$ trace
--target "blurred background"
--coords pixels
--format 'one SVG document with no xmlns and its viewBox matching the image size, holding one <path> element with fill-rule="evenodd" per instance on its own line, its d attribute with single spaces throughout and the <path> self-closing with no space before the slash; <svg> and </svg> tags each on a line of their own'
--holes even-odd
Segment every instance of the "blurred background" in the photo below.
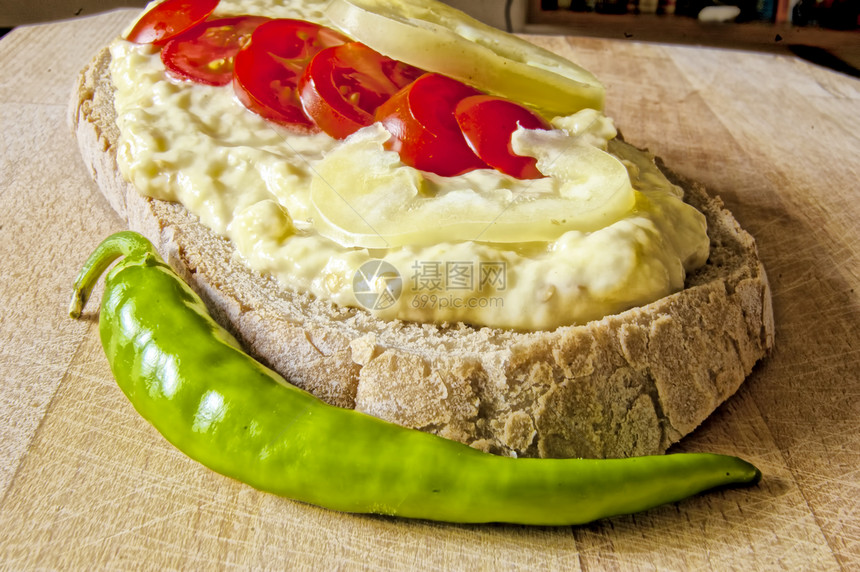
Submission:
<svg viewBox="0 0 860 572">
<path fill-rule="evenodd" d="M 612 38 L 624 40 L 689 44 L 793 54 L 839 71 L 860 77 L 860 0 L 444 0 L 449 4 L 501 29 L 521 33 L 546 34 L 566 34 Z M 88 15 L 124 6 L 141 7 L 147 3 L 143 0 L 0 0 L 0 30 L 5 31 L 15 26 Z"/>
</svg>

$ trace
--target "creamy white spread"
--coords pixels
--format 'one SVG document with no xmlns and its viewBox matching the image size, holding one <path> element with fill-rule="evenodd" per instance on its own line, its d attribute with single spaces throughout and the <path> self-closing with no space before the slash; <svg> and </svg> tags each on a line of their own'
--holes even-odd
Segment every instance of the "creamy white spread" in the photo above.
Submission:
<svg viewBox="0 0 860 572">
<path fill-rule="evenodd" d="M 257 271 L 275 276 L 284 289 L 307 292 L 338 305 L 364 307 L 381 318 L 535 330 L 585 322 L 647 303 L 683 288 L 686 273 L 705 263 L 710 248 L 703 215 L 682 201 L 683 191 L 664 178 L 650 156 L 618 140 L 612 122 L 598 111 L 588 110 L 552 120 L 554 131 L 517 131 L 512 144 L 517 153 L 536 157 L 544 179 L 521 181 L 485 168 L 453 179 L 413 170 L 381 146 L 388 135 L 378 124 L 359 131 L 344 142 L 323 134 L 299 135 L 268 122 L 241 106 L 230 86 L 214 87 L 170 80 L 155 49 L 118 40 L 112 45 L 112 74 L 120 135 L 118 162 L 122 173 L 143 195 L 181 203 L 214 231 L 232 240 L 244 262 Z M 221 1 L 217 13 L 300 18 L 328 25 L 322 10 L 327 2 Z M 393 296 L 369 306 L 366 297 L 356 297 L 355 273 L 377 259 L 394 266 L 400 278 Z M 368 232 L 337 222 L 363 200 L 378 208 L 360 211 Z M 488 207 L 499 208 L 486 224 Z"/>
</svg>

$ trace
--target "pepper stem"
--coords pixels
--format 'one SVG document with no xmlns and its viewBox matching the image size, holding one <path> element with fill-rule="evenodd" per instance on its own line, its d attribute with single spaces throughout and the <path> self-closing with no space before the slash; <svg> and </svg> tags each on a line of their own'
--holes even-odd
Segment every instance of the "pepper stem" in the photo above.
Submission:
<svg viewBox="0 0 860 572">
<path fill-rule="evenodd" d="M 74 284 L 72 296 L 69 306 L 69 315 L 73 318 L 78 319 L 98 279 L 115 260 L 122 256 L 129 258 L 140 259 L 147 255 L 159 255 L 150 241 L 138 233 L 131 231 L 121 231 L 108 237 L 93 251 L 84 264 Z"/>
</svg>

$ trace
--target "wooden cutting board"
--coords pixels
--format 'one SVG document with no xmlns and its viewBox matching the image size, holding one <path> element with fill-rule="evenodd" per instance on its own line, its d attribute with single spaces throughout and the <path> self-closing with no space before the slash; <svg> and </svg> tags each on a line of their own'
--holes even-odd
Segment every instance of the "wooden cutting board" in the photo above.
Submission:
<svg viewBox="0 0 860 572">
<path fill-rule="evenodd" d="M 727 403 L 675 449 L 732 453 L 754 461 L 766 475 L 757 488 L 719 492 L 642 513 L 578 527 L 461 526 L 339 514 L 274 497 L 215 474 L 179 454 L 136 414 L 113 382 L 99 344 L 94 313 L 77 322 L 65 315 L 70 286 L 83 259 L 102 238 L 122 227 L 84 169 L 66 123 L 66 102 L 76 73 L 96 50 L 119 32 L 132 15 L 127 11 L 15 30 L 0 41 L 0 243 L 2 250 L 0 339 L 0 568 L 242 568 L 620 569 L 858 569 L 860 565 L 860 313 L 858 256 L 860 208 L 860 82 L 791 58 L 734 51 L 557 37 L 533 39 L 594 71 L 608 85 L 608 111 L 631 142 L 651 148 L 683 175 L 701 180 L 722 198 L 757 240 L 772 283 L 777 326 L 776 349 Z"/>
</svg>

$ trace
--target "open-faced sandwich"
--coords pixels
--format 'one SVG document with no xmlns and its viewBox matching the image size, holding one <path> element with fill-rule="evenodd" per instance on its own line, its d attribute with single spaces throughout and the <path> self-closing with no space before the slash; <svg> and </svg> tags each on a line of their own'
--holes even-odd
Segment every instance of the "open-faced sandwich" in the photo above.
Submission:
<svg viewBox="0 0 860 572">
<path fill-rule="evenodd" d="M 556 55 L 484 25 L 440 3 L 426 0 L 233 0 L 189 2 L 168 0 L 152 6 L 83 71 L 72 101 L 71 117 L 81 151 L 101 190 L 130 228 L 146 235 L 251 354 L 323 400 L 502 455 L 538 457 L 620 457 L 660 453 L 695 428 L 736 389 L 773 344 L 770 290 L 754 242 L 716 198 L 655 164 L 653 156 L 622 141 L 603 111 L 603 87 L 590 73 Z"/>
</svg>

